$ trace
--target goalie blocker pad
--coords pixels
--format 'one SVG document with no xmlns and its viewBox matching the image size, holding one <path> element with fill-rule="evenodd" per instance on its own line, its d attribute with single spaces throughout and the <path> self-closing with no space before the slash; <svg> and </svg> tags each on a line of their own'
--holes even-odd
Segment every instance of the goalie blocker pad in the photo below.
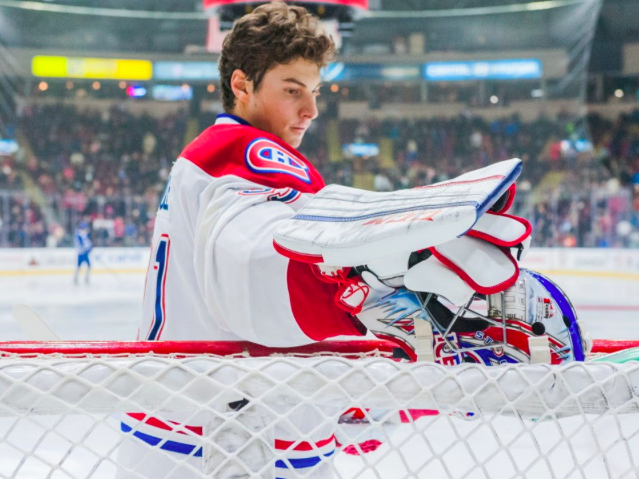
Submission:
<svg viewBox="0 0 639 479">
<path fill-rule="evenodd" d="M 469 172 L 454 179 L 432 185 L 387 193 L 372 192 L 330 184 L 318 192 L 309 203 L 293 217 L 280 223 L 274 233 L 274 246 L 279 253 L 291 259 L 312 263 L 321 263 L 334 266 L 354 266 L 371 263 L 387 257 L 440 245 L 462 235 L 472 228 L 487 210 L 509 190 L 509 200 L 514 192 L 511 187 L 521 172 L 521 159 L 511 159 Z M 500 205 L 499 211 L 503 211 L 505 205 Z M 480 236 L 483 228 L 477 228 Z"/>
</svg>

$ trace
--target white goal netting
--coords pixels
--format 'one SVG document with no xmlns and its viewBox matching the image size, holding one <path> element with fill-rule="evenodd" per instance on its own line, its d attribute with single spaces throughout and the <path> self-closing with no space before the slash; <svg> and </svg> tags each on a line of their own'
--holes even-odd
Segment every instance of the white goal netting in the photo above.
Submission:
<svg viewBox="0 0 639 479">
<path fill-rule="evenodd" d="M 102 348 L 80 343 L 64 353 L 36 347 L 33 351 L 7 346 L 0 363 L 0 478 L 286 478 L 615 478 L 639 478 L 639 364 L 579 363 L 565 366 L 531 365 L 488 367 L 469 365 L 446 367 L 431 363 L 411 363 L 390 358 L 387 350 L 348 351 L 251 357 L 246 353 L 206 354 L 173 345 L 174 353 L 152 353 L 111 342 Z M 208 349 L 199 342 L 196 351 Z"/>
</svg>

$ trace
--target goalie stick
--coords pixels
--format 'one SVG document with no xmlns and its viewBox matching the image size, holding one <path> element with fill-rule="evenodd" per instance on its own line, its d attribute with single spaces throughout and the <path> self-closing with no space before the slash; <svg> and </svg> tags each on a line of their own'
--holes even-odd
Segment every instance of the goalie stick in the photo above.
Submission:
<svg viewBox="0 0 639 479">
<path fill-rule="evenodd" d="M 29 306 L 24 304 L 16 304 L 12 309 L 12 314 L 14 318 L 26 334 L 29 340 L 38 341 L 60 341 L 61 339 L 46 323 L 39 313 Z"/>
</svg>

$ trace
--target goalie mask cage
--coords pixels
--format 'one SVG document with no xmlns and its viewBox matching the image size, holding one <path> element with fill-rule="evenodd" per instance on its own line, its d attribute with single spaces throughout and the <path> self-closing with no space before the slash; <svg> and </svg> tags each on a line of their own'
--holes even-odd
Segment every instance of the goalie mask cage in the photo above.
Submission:
<svg viewBox="0 0 639 479">
<path fill-rule="evenodd" d="M 490 367 L 471 365 L 445 366 L 424 362 L 413 363 L 392 358 L 392 344 L 380 341 L 319 343 L 295 349 L 274 349 L 238 342 L 138 342 L 0 343 L 0 478 L 151 478 L 155 479 L 328 478 L 639 478 L 639 367 L 637 363 L 587 362 L 557 366 L 524 364 Z M 593 352 L 605 353 L 639 345 L 635 342 L 595 341 Z"/>
</svg>

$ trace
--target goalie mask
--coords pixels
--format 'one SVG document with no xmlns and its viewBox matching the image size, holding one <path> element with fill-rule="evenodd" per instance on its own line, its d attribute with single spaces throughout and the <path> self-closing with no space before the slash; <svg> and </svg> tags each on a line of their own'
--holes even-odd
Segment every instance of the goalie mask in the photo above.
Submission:
<svg viewBox="0 0 639 479">
<path fill-rule="evenodd" d="M 575 310 L 562 290 L 545 276 L 530 270 L 522 269 L 514 285 L 502 292 L 486 296 L 475 293 L 468 303 L 460 307 L 454 306 L 441 296 L 431 293 L 417 293 L 401 288 L 372 301 L 367 301 L 358 317 L 375 335 L 397 343 L 413 359 L 417 358 L 415 352 L 420 333 L 416 335 L 415 321 L 427 321 L 432 329 L 433 360 L 441 364 L 451 365 L 465 362 L 489 365 L 505 363 L 531 363 L 531 338 L 547 337 L 547 346 L 551 364 L 557 364 L 571 360 L 583 361 L 589 349 L 589 344 L 582 334 Z"/>
</svg>

